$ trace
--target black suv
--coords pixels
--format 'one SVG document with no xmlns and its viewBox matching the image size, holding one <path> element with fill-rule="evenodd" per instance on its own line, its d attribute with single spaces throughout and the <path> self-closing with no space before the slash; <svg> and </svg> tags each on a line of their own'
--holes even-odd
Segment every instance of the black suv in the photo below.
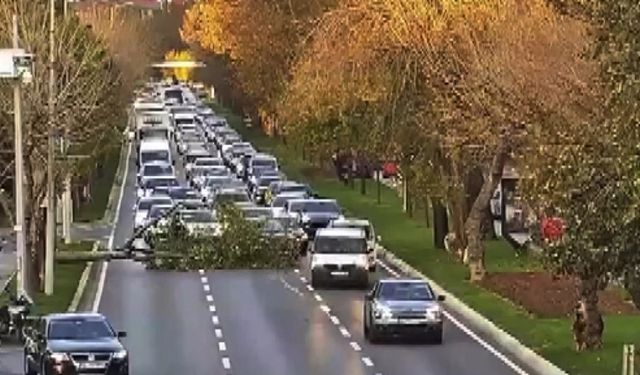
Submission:
<svg viewBox="0 0 640 375">
<path fill-rule="evenodd" d="M 25 375 L 67 375 L 86 374 L 129 375 L 129 358 L 128 353 L 119 339 L 127 335 L 123 332 L 114 331 L 107 319 L 102 314 L 86 313 L 62 313 L 47 315 L 38 320 L 27 333 L 24 351 L 24 357 Z"/>
</svg>

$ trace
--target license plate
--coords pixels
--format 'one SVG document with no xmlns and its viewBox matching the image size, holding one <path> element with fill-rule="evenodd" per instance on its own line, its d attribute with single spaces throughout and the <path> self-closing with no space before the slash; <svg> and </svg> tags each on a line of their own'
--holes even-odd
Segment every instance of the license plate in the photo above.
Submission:
<svg viewBox="0 0 640 375">
<path fill-rule="evenodd" d="M 411 325 L 412 324 L 422 324 L 423 322 L 423 320 L 419 319 L 399 319 L 399 322 L 403 324 L 407 324 Z"/>
<path fill-rule="evenodd" d="M 82 369 L 101 369 L 105 368 L 107 363 L 105 362 L 84 362 L 86 363 L 81 363 L 79 367 Z"/>
<path fill-rule="evenodd" d="M 348 276 L 349 273 L 345 271 L 332 271 L 331 274 L 333 276 Z"/>
</svg>

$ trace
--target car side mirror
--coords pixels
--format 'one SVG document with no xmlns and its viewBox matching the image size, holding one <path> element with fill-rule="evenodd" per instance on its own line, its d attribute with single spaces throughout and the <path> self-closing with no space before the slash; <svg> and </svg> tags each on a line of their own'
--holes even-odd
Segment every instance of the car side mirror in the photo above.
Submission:
<svg viewBox="0 0 640 375">
<path fill-rule="evenodd" d="M 445 301 L 446 297 L 443 295 L 439 295 L 437 298 L 437 300 L 441 302 L 444 301 Z"/>
<path fill-rule="evenodd" d="M 373 300 L 374 294 L 373 296 L 373 291 L 370 291 L 366 293 L 365 298 L 365 299 L 369 301 Z"/>
<path fill-rule="evenodd" d="M 127 333 L 125 331 L 121 331 L 117 332 L 117 338 L 122 338 L 127 337 Z"/>
</svg>

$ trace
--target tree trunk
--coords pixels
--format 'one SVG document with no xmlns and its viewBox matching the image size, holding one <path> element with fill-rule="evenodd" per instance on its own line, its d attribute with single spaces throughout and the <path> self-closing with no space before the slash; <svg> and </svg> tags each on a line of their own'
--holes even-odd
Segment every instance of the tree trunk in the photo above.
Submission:
<svg viewBox="0 0 640 375">
<path fill-rule="evenodd" d="M 449 220 L 450 224 L 449 229 L 454 240 L 449 249 L 450 252 L 458 257 L 462 262 L 463 258 L 463 252 L 467 245 L 466 235 L 464 230 L 465 214 L 464 200 L 462 198 L 461 194 L 456 194 L 449 200 L 450 214 Z"/>
<path fill-rule="evenodd" d="M 473 282 L 481 281 L 486 275 L 486 271 L 484 261 L 484 247 L 482 235 L 482 223 L 492 195 L 501 180 L 505 163 L 508 155 L 506 142 L 502 141 L 492 161 L 490 171 L 481 188 L 470 210 L 469 215 L 465 223 L 465 230 L 468 243 L 466 248 L 467 258 L 470 274 L 470 280 Z"/>
<path fill-rule="evenodd" d="M 598 292 L 599 290 L 597 281 L 592 279 L 580 280 L 579 290 L 580 296 L 578 307 L 578 311 L 583 320 L 582 331 L 580 336 L 573 334 L 576 339 L 576 344 L 581 344 L 582 348 L 588 350 L 600 349 L 602 345 L 602 336 L 604 329 L 604 322 L 598 307 Z"/>
<path fill-rule="evenodd" d="M 432 204 L 434 223 L 434 244 L 436 248 L 441 249 L 445 249 L 445 237 L 449 231 L 448 226 L 448 220 L 446 208 L 442 203 L 441 199 L 433 199 Z"/>
</svg>

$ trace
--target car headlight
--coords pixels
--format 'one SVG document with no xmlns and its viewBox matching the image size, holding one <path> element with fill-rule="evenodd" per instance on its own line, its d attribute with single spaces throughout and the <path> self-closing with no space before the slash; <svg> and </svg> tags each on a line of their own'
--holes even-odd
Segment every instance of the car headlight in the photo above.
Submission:
<svg viewBox="0 0 640 375">
<path fill-rule="evenodd" d="M 430 316 L 432 319 L 437 321 L 442 320 L 442 311 L 439 309 L 429 309 L 431 310 L 427 310 L 427 312 Z"/>
<path fill-rule="evenodd" d="M 67 353 L 54 353 L 56 352 L 52 353 L 48 356 L 56 363 L 61 363 L 69 360 L 70 359 Z"/>
<path fill-rule="evenodd" d="M 128 354 L 126 350 L 121 350 L 114 353 L 113 354 L 113 358 L 116 359 L 122 359 L 126 358 Z"/>
<path fill-rule="evenodd" d="M 392 313 L 390 309 L 386 306 L 382 305 L 377 305 L 374 309 L 374 317 L 378 319 L 382 318 L 383 319 L 388 319 L 392 317 Z"/>
</svg>

